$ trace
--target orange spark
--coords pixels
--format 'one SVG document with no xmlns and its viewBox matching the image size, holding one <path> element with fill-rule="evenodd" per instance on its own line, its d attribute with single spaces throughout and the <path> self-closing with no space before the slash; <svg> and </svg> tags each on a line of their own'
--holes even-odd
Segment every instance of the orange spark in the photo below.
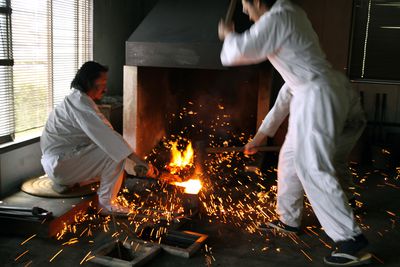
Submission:
<svg viewBox="0 0 400 267">
<path fill-rule="evenodd" d="M 50 262 L 51 262 L 64 250 L 62 249 L 56 253 L 49 261 Z"/>
<path fill-rule="evenodd" d="M 16 258 L 13 260 L 16 261 L 24 255 L 30 251 L 28 250 L 27 250 L 21 254 Z"/>
<path fill-rule="evenodd" d="M 20 245 L 23 245 L 30 240 L 36 236 L 36 234 L 33 235 L 21 243 Z"/>
</svg>

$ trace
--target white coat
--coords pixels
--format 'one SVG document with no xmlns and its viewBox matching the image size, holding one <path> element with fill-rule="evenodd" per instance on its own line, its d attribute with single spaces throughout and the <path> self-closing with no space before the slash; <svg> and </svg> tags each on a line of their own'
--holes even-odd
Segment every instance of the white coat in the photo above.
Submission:
<svg viewBox="0 0 400 267">
<path fill-rule="evenodd" d="M 282 222 L 290 226 L 296 227 L 300 226 L 303 206 L 303 196 L 305 192 L 319 221 L 326 232 L 335 242 L 349 239 L 361 233 L 341 186 L 339 176 L 349 176 L 347 157 L 365 127 L 365 120 L 357 92 L 352 89 L 348 80 L 340 73 L 333 70 L 320 47 L 318 39 L 304 11 L 287 0 L 278 0 L 250 29 L 242 34 L 231 33 L 226 36 L 221 54 L 221 60 L 224 65 L 236 65 L 258 63 L 268 59 L 285 80 L 274 105 L 265 118 L 257 133 L 272 137 L 290 112 L 288 132 L 279 156 L 278 173 L 278 195 L 277 212 Z"/>
<path fill-rule="evenodd" d="M 96 104 L 90 97 L 76 89 L 73 90 L 50 114 L 41 137 L 41 149 L 43 154 L 41 162 L 46 174 L 55 182 L 62 185 L 72 185 L 76 183 L 83 183 L 96 177 L 100 177 L 100 186 L 98 190 L 99 201 L 103 206 L 108 206 L 110 201 L 114 200 L 120 188 L 123 177 L 123 172 L 125 160 L 133 151 L 120 134 L 114 131 L 111 125 L 99 110 Z"/>
</svg>

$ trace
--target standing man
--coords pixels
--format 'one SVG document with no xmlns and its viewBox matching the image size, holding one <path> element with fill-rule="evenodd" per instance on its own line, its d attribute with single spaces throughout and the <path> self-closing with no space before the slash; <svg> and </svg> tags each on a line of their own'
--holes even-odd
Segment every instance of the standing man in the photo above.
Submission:
<svg viewBox="0 0 400 267">
<path fill-rule="evenodd" d="M 252 141 L 245 146 L 245 154 L 253 154 L 257 152 L 257 147 L 263 144 L 268 136 L 274 136 L 279 126 L 290 112 L 288 132 L 279 156 L 277 210 L 279 220 L 271 222 L 267 226 L 289 233 L 297 233 L 300 228 L 303 206 L 303 196 L 305 192 L 319 221 L 327 234 L 336 244 L 337 248 L 331 255 L 324 258 L 324 262 L 331 265 L 348 266 L 364 264 L 370 261 L 371 255 L 360 252 L 369 244 L 354 219 L 354 215 L 338 179 L 339 174 L 346 173 L 347 164 L 344 164 L 351 149 L 361 134 L 365 126 L 364 114 L 361 108 L 357 92 L 352 89 L 348 80 L 340 73 L 332 69 L 320 47 L 318 38 L 304 11 L 299 7 L 288 0 L 242 0 L 243 10 L 255 24 L 243 34 L 235 33 L 233 26 L 220 22 L 218 29 L 220 39 L 224 41 L 221 56 L 222 63 L 229 66 L 258 63 L 268 59 L 281 75 L 285 82 L 272 109 L 267 115 Z"/>
<path fill-rule="evenodd" d="M 106 91 L 108 76 L 108 68 L 96 62 L 90 61 L 83 64 L 76 74 L 71 84 L 72 92 L 51 112 L 41 137 L 41 149 L 43 154 L 41 162 L 46 173 L 54 184 L 53 189 L 59 193 L 63 193 L 76 184 L 84 184 L 90 181 L 100 180 L 100 186 L 97 192 L 101 214 L 107 214 L 114 213 L 127 214 L 130 209 L 117 203 L 116 198 L 123 180 L 125 160 L 130 159 L 143 168 L 148 176 L 155 177 L 158 171 L 150 164 L 146 163 L 136 155 L 120 134 L 113 130 L 112 126 L 99 110 L 95 102 L 101 99 Z"/>
</svg>

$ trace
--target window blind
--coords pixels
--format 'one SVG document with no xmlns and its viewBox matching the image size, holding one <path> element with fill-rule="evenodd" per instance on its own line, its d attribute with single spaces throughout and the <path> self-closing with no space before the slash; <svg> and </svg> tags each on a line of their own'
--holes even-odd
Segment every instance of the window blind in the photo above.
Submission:
<svg viewBox="0 0 400 267">
<path fill-rule="evenodd" d="M 11 135 L 13 132 L 14 125 L 13 124 L 13 117 L 12 86 L 12 66 L 13 62 L 12 60 L 11 37 L 11 25 L 10 18 L 11 14 L 10 1 L 8 0 L 0 0 L 0 34 L 1 38 L 0 51 L 0 143 L 11 141 Z"/>
<path fill-rule="evenodd" d="M 14 63 L 12 70 L 12 95 L 13 133 L 17 136 L 23 136 L 35 130 L 41 131 L 49 113 L 70 91 L 70 84 L 77 70 L 83 62 L 92 59 L 92 0 L 11 0 L 12 13 L 11 18 L 12 37 L 12 48 Z M 1 128 L 6 124 L 1 123 Z"/>
<path fill-rule="evenodd" d="M 349 75 L 352 80 L 361 81 L 400 83 L 400 72 L 398 67 L 400 60 L 400 0 L 355 0 L 354 3 L 352 41 L 350 58 Z"/>
</svg>

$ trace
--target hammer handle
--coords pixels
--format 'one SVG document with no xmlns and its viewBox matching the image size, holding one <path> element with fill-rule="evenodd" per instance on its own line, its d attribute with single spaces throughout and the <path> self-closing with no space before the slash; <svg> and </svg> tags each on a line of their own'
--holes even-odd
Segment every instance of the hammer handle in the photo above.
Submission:
<svg viewBox="0 0 400 267">
<path fill-rule="evenodd" d="M 234 152 L 242 152 L 244 151 L 244 147 L 208 147 L 210 148 L 206 148 L 206 152 L 212 154 L 210 153 L 215 153 Z M 280 146 L 258 146 L 260 147 L 256 147 L 258 151 L 265 152 L 276 152 L 280 150 Z"/>
<path fill-rule="evenodd" d="M 225 19 L 225 23 L 227 24 L 232 22 L 233 15 L 237 4 L 237 0 L 231 0 L 227 11 Z"/>
</svg>

